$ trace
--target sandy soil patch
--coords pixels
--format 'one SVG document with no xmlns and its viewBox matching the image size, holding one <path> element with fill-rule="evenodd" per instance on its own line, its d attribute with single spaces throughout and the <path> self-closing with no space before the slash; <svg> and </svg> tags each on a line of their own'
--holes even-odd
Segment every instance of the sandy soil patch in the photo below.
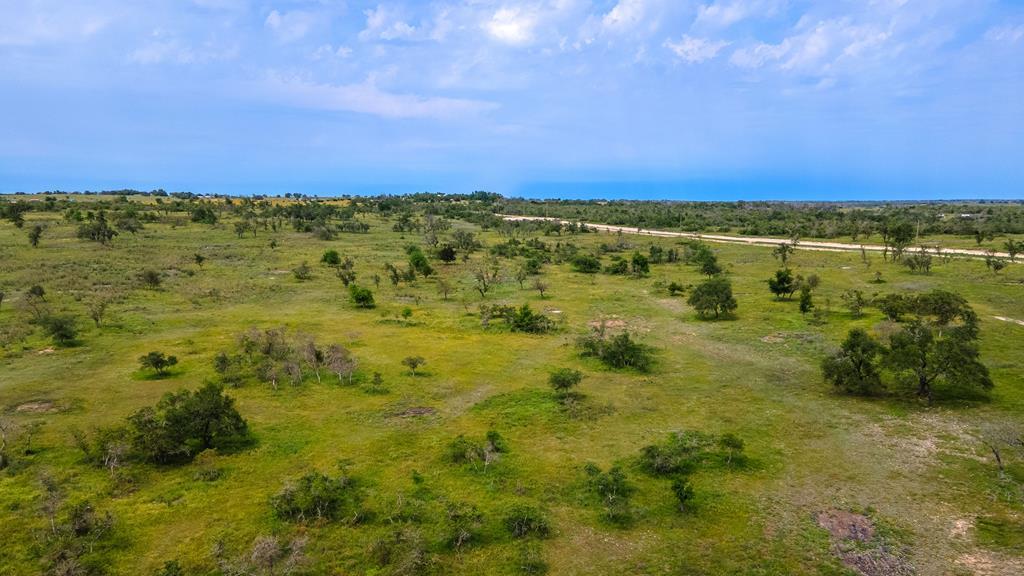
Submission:
<svg viewBox="0 0 1024 576">
<path fill-rule="evenodd" d="M 969 518 L 961 518 L 954 521 L 949 533 L 951 538 L 962 539 L 966 539 L 975 522 Z"/>
<path fill-rule="evenodd" d="M 1006 317 L 1000 316 L 992 316 L 996 319 L 1004 322 L 1013 323 L 1019 325 L 1024 326 L 1024 321 Z"/>
<path fill-rule="evenodd" d="M 50 413 L 59 411 L 60 409 L 54 402 L 47 400 L 37 400 L 20 404 L 15 409 L 16 412 L 23 413 Z"/>
<path fill-rule="evenodd" d="M 405 418 L 432 415 L 438 411 L 434 408 L 430 407 L 411 407 L 395 414 L 398 417 Z"/>
<path fill-rule="evenodd" d="M 962 555 L 956 560 L 957 564 L 965 568 L 976 576 L 1018 576 L 1024 573 L 1024 558 L 1006 556 L 992 551 L 976 550 Z"/>
<path fill-rule="evenodd" d="M 619 330 L 627 328 L 627 324 L 624 320 L 615 318 L 608 318 L 606 319 L 599 319 L 588 322 L 588 326 L 595 329 L 599 329 L 603 326 L 606 330 Z"/>
</svg>

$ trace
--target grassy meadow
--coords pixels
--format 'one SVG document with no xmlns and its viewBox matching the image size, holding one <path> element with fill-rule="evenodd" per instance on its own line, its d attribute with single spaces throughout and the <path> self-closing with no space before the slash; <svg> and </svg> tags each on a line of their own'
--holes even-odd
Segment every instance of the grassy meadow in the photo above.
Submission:
<svg viewBox="0 0 1024 576">
<path fill-rule="evenodd" d="M 12 464 L 0 473 L 0 575 L 36 574 L 48 569 L 39 536 L 48 530 L 43 474 L 61 486 L 63 508 L 85 500 L 114 519 L 109 533 L 84 559 L 110 574 L 156 574 L 172 560 L 187 574 L 222 574 L 212 551 L 243 558 L 260 535 L 309 539 L 300 574 L 608 574 L 883 574 L 851 562 L 819 515 L 836 510 L 869 519 L 874 536 L 857 546 L 885 551 L 919 574 L 1024 574 L 1024 454 L 1006 450 L 1002 475 L 982 437 L 992 422 L 1024 423 L 1024 326 L 994 318 L 1024 319 L 1024 268 L 1013 264 L 996 276 L 979 260 L 937 261 L 930 274 L 915 274 L 878 256 L 796 250 L 789 267 L 822 280 L 814 295 L 818 316 L 800 314 L 796 301 L 776 301 L 764 283 L 779 266 L 768 248 L 712 243 L 740 304 L 733 319 L 703 322 L 668 283 L 699 284 L 702 274 L 684 263 L 654 264 L 648 278 L 576 273 L 568 263 L 546 263 L 541 276 L 550 288 L 544 297 L 511 277 L 518 260 L 499 258 L 506 278 L 483 299 L 473 288 L 472 267 L 484 258 L 486 248 L 448 265 L 433 259 L 434 276 L 392 287 L 381 267 L 387 262 L 405 265 L 407 244 L 422 244 L 422 234 L 393 232 L 391 219 L 360 214 L 371 230 L 324 241 L 289 227 L 236 235 L 229 216 L 213 226 L 162 218 L 134 234 L 123 232 L 108 246 L 75 237 L 76 227 L 53 214 L 28 212 L 24 229 L 0 223 L 0 409 L 11 428 Z M 251 379 L 227 389 L 255 437 L 250 446 L 174 466 L 129 461 L 118 474 L 84 462 L 71 431 L 123 424 L 126 417 L 170 392 L 218 380 L 213 358 L 221 351 L 237 352 L 236 336 L 251 328 L 278 328 L 349 348 L 360 365 L 351 384 L 307 373 L 302 383 L 273 386 Z M 982 357 L 996 384 L 989 394 L 938 400 L 931 407 L 904 393 L 869 399 L 839 394 L 823 380 L 820 364 L 854 326 L 880 334 L 892 329 L 875 307 L 853 319 L 839 296 L 849 288 L 872 294 L 925 292 L 935 287 L 961 293 L 980 316 Z M 739 436 L 744 442 L 744 460 L 704 464 L 689 475 L 695 496 L 688 511 L 680 513 L 669 479 L 646 474 L 637 463 L 642 448 L 683 429 Z M 275 515 L 270 500 L 288 483 L 313 470 L 335 475 L 341 464 L 356 481 L 367 513 L 361 522 L 290 522 Z M 602 321 L 631 333 L 654 350 L 655 366 L 648 373 L 612 369 L 579 354 L 575 341 Z M 632 520 L 622 525 L 608 522 L 584 472 L 585 464 L 622 467 L 632 488 Z M 29 321 L 25 290 L 42 285 L 49 309 L 76 315 L 80 335 L 72 346 L 57 346 Z M 557 322 L 557 331 L 536 335 L 512 332 L 498 323 L 481 327 L 480 303 L 528 304 Z M 460 434 L 481 439 L 491 429 L 507 441 L 508 451 L 488 466 L 455 464 L 447 457 L 449 444 Z M 410 526 L 422 541 L 423 565 L 407 569 L 373 559 L 374 543 Z M 455 550 L 446 545 L 446 504 L 469 502 L 483 515 L 474 544 Z M 356 309 L 334 271 L 318 262 L 329 248 L 355 261 L 356 283 L 374 290 L 376 309 Z M 522 503 L 541 509 L 552 525 L 548 538 L 516 539 L 502 525 L 507 510 Z M 548 374 L 561 367 L 583 372 L 579 410 L 567 411 L 548 386 Z M 615 240 L 610 234 L 525 235 L 550 244 L 572 242 L 585 251 Z M 180 362 L 159 378 L 140 368 L 138 358 L 152 350 L 175 355 Z M 113 298 L 99 327 L 88 318 L 87 302 L 106 293 Z M 455 220 L 453 228 L 474 231 L 485 247 L 506 240 L 498 232 Z M 680 248 L 676 240 L 635 236 L 625 255 L 657 245 Z M 46 225 L 38 247 L 29 246 L 25 230 L 37 223 Z M 159 288 L 145 288 L 138 277 L 146 269 L 161 273 Z M 401 362 L 418 355 L 427 362 L 414 376 Z M 313 277 L 299 281 L 291 271 L 306 260 Z M 437 292 L 437 276 L 455 286 L 447 300 Z M 200 479 L 199 471 L 212 466 L 221 473 L 213 480 Z"/>
</svg>

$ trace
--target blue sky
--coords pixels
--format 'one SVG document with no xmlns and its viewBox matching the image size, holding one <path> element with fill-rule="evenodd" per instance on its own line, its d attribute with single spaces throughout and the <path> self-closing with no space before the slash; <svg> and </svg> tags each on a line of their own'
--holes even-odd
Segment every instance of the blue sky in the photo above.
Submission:
<svg viewBox="0 0 1024 576">
<path fill-rule="evenodd" d="M 1024 2 L 973 0 L 704 0 L 364 1 L 350 0 L 7 0 L 0 5 L 0 191 L 136 187 L 242 194 L 300 192 L 311 194 L 496 191 L 507 195 L 708 199 L 813 198 L 817 199 L 1024 198 Z"/>
</svg>

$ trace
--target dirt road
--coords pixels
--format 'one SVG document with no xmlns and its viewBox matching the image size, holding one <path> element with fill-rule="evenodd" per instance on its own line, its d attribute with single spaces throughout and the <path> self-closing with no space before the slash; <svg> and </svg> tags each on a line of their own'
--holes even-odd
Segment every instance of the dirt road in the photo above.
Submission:
<svg viewBox="0 0 1024 576">
<path fill-rule="evenodd" d="M 792 239 L 766 237 L 722 235 L 654 230 L 602 224 L 584 223 L 588 228 L 607 232 L 645 235 L 659 237 L 673 237 L 695 239 L 710 242 L 753 245 L 774 246 L 791 243 Z M 855 251 L 882 252 L 886 249 L 883 245 L 869 244 L 851 244 L 847 243 L 800 240 L 797 245 L 798 249 L 821 251 Z M 928 247 L 927 251 L 934 255 L 938 255 L 971 258 L 984 258 L 988 256 L 985 250 L 950 248 Z M 571 221 L 555 218 L 527 216 L 498 215 L 507 220 L 544 220 L 568 223 Z M 1008 253 L 996 252 L 995 257 L 1008 258 Z M 911 248 L 908 252 L 919 250 L 917 248 Z"/>
</svg>

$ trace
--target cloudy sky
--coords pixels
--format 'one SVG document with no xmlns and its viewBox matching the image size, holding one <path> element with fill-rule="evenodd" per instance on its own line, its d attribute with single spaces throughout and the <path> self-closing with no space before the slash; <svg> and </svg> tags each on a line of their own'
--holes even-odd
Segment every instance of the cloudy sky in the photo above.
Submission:
<svg viewBox="0 0 1024 576">
<path fill-rule="evenodd" d="M 526 0 L 264 0 L 6 0 L 0 4 L 0 191 L 136 187 L 203 192 L 317 194 L 493 190 L 507 195 L 710 198 L 905 198 L 1024 197 L 1024 2 L 1017 0 Z"/>
</svg>

